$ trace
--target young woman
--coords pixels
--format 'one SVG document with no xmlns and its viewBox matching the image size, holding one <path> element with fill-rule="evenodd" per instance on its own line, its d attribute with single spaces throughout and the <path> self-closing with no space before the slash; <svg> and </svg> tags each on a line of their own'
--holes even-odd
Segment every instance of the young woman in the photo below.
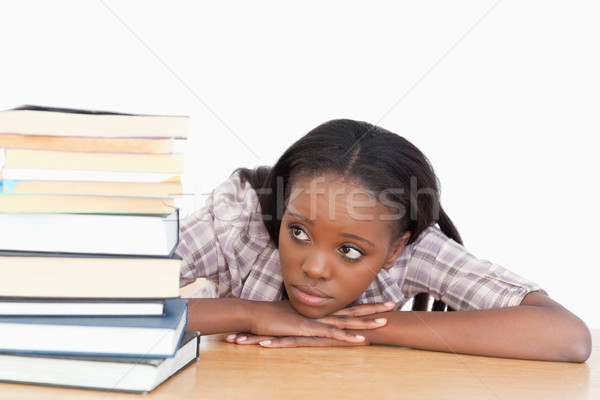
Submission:
<svg viewBox="0 0 600 400">
<path fill-rule="evenodd" d="M 239 344 L 259 344 L 265 347 L 321 346 L 382 344 L 432 350 L 515 358 L 584 362 L 591 353 L 591 332 L 579 318 L 548 297 L 541 287 L 495 264 L 475 258 L 463 246 L 457 230 L 440 205 L 437 179 L 425 155 L 404 138 L 371 124 L 349 120 L 335 120 L 320 125 L 291 146 L 272 168 L 262 167 L 255 170 L 239 170 L 213 191 L 204 208 L 182 221 L 179 254 L 183 257 L 182 286 L 204 276 L 207 280 L 197 297 L 189 300 L 188 329 L 208 334 L 231 332 L 226 341 Z M 425 293 L 446 304 L 452 312 L 400 311 L 403 305 L 416 296 L 415 305 L 421 304 Z"/>
</svg>

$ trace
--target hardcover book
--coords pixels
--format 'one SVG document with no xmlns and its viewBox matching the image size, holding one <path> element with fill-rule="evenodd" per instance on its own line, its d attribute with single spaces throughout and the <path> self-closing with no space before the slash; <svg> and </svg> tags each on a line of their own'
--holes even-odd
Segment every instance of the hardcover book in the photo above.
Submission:
<svg viewBox="0 0 600 400">
<path fill-rule="evenodd" d="M 0 149 L 0 168 L 27 169 L 87 170 L 94 171 L 136 172 L 149 173 L 169 173 L 175 175 L 182 173 L 184 164 L 183 155 L 179 153 L 159 154 L 111 153 L 91 152 L 84 152 L 49 150 L 8 148 L 9 149 Z"/>
<path fill-rule="evenodd" d="M 199 347 L 200 339 L 199 332 L 186 332 L 176 353 L 173 358 L 103 357 L 89 357 L 45 355 L 0 354 L 0 381 L 31 384 L 112 391 L 143 393 L 149 392 L 199 359 Z"/>
<path fill-rule="evenodd" d="M 176 210 L 168 215 L 144 215 L 66 214 L 0 214 L 0 250 L 8 251 L 74 253 L 88 254 L 157 256 L 167 256 L 173 253 L 179 240 L 179 214 Z"/>
<path fill-rule="evenodd" d="M 101 213 L 112 214 L 164 214 L 173 212 L 176 206 L 173 198 L 134 197 L 112 196 L 48 194 L 23 194 L 21 195 L 0 195 L 0 213 L 80 213 L 97 214 Z"/>
<path fill-rule="evenodd" d="M 189 117 L 181 116 L 161 116 L 117 113 L 113 112 L 25 105 L 17 108 L 0 112 L 0 133 L 54 136 L 93 137 L 162 137 L 187 138 L 189 122 Z"/>
<path fill-rule="evenodd" d="M 187 324 L 187 300 L 179 299 L 166 299 L 165 304 L 165 315 L 161 317 L 152 316 L 140 317 L 81 317 L 55 316 L 51 317 L 9 316 L 0 317 L 0 352 L 35 354 L 60 354 L 82 356 L 104 356 L 154 358 L 169 358 L 174 356 Z"/>
<path fill-rule="evenodd" d="M 96 195 L 111 196 L 164 198 L 171 197 L 180 197 L 184 191 L 179 181 L 150 183 L 120 182 L 78 181 L 68 181 L 14 180 L 4 181 L 0 180 L 0 195 L 33 194 Z"/>
<path fill-rule="evenodd" d="M 174 142 L 174 138 L 114 138 L 92 137 L 74 137 L 54 136 L 11 134 L 0 132 L 0 148 L 11 148 L 55 150 L 86 152 L 108 152 L 131 153 L 169 153 L 173 152 Z"/>
<path fill-rule="evenodd" d="M 164 315 L 164 299 L 113 299 L 91 298 L 41 298 L 37 297 L 33 298 L 19 297 L 0 297 L 0 316 L 152 316 L 160 316 Z"/>
<path fill-rule="evenodd" d="M 84 255 L 59 253 L 42 253 L 0 252 L 0 297 L 53 298 L 87 298 L 110 299 L 115 298 L 148 299 L 179 297 L 179 279 L 181 259 L 175 254 L 165 257 Z"/>
<path fill-rule="evenodd" d="M 118 171 L 86 170 L 66 169 L 30 168 L 14 168 L 6 166 L 0 170 L 0 180 L 30 180 L 53 181 L 81 181 L 94 182 L 98 181 L 109 182 L 136 182 L 148 183 L 172 181 L 179 181 L 181 176 L 170 173 L 138 172 Z"/>
</svg>

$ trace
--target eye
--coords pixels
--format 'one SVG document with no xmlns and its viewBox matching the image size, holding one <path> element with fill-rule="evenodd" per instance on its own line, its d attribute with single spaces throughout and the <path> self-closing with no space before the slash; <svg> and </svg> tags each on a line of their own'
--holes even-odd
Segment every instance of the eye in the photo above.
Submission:
<svg viewBox="0 0 600 400">
<path fill-rule="evenodd" d="M 357 261 L 361 259 L 365 254 L 362 250 L 359 249 L 349 245 L 344 245 L 339 248 L 340 252 L 348 259 L 352 261 Z"/>
<path fill-rule="evenodd" d="M 304 229 L 298 226 L 294 225 L 291 225 L 289 229 L 291 235 L 293 239 L 304 242 L 310 241 L 310 239 L 308 235 L 304 230 Z"/>
</svg>

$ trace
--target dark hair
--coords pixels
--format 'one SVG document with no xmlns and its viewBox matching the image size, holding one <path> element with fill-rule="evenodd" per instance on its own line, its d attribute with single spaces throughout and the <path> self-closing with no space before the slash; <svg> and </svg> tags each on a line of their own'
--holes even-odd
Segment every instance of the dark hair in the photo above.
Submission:
<svg viewBox="0 0 600 400">
<path fill-rule="evenodd" d="M 260 167 L 253 170 L 239 169 L 242 175 L 257 191 L 265 225 L 274 243 L 278 245 L 280 227 L 290 187 L 294 179 L 332 173 L 359 184 L 379 196 L 384 193 L 389 204 L 397 204 L 405 213 L 402 218 L 398 218 L 394 231 L 394 239 L 409 231 L 411 235 L 408 243 L 414 242 L 423 231 L 436 222 L 447 236 L 462 244 L 459 233 L 440 205 L 438 180 L 429 161 L 421 151 L 406 139 L 385 129 L 365 122 L 342 119 L 326 122 L 315 128 L 288 148 L 273 167 Z"/>
<path fill-rule="evenodd" d="M 408 215 L 398 218 L 394 231 L 394 239 L 408 231 L 411 235 L 408 243 L 415 241 L 422 232 L 434 223 L 450 238 L 461 244 L 462 240 L 456 228 L 441 206 L 440 202 L 439 182 L 427 157 L 416 147 L 404 138 L 380 127 L 364 122 L 341 119 L 329 121 L 315 128 L 288 148 L 272 168 L 263 166 L 252 170 L 242 168 L 238 170 L 258 193 L 264 223 L 273 242 L 278 246 L 280 226 L 291 184 L 299 177 L 312 177 L 326 173 L 335 173 L 348 180 L 357 182 L 378 195 L 385 193 L 390 195 L 388 199 L 401 206 Z M 429 293 L 419 293 L 414 297 L 412 311 L 427 310 Z M 431 311 L 453 310 L 440 300 L 434 299 Z M 399 190 L 388 192 L 391 188 Z"/>
</svg>

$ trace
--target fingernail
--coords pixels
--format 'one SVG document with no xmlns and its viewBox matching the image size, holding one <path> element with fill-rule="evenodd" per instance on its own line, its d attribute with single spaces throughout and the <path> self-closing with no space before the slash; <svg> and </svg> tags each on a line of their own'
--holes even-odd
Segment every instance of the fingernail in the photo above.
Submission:
<svg viewBox="0 0 600 400">
<path fill-rule="evenodd" d="M 386 302 L 383 304 L 388 307 L 395 306 L 395 303 L 390 301 Z"/>
<path fill-rule="evenodd" d="M 237 342 L 242 342 L 247 340 L 247 337 L 245 336 L 243 336 L 239 338 L 238 337 Z"/>
<path fill-rule="evenodd" d="M 262 346 L 267 346 L 271 344 L 271 340 L 265 340 L 258 343 Z"/>
<path fill-rule="evenodd" d="M 355 336 L 357 340 L 362 341 L 366 340 L 365 339 L 365 337 L 361 335 L 357 335 Z"/>
<path fill-rule="evenodd" d="M 387 319 L 385 318 L 378 318 L 374 320 L 377 323 L 386 323 L 387 321 Z"/>
<path fill-rule="evenodd" d="M 226 339 L 229 340 L 233 340 L 235 339 L 237 335 L 235 334 L 231 334 L 227 336 Z"/>
</svg>

